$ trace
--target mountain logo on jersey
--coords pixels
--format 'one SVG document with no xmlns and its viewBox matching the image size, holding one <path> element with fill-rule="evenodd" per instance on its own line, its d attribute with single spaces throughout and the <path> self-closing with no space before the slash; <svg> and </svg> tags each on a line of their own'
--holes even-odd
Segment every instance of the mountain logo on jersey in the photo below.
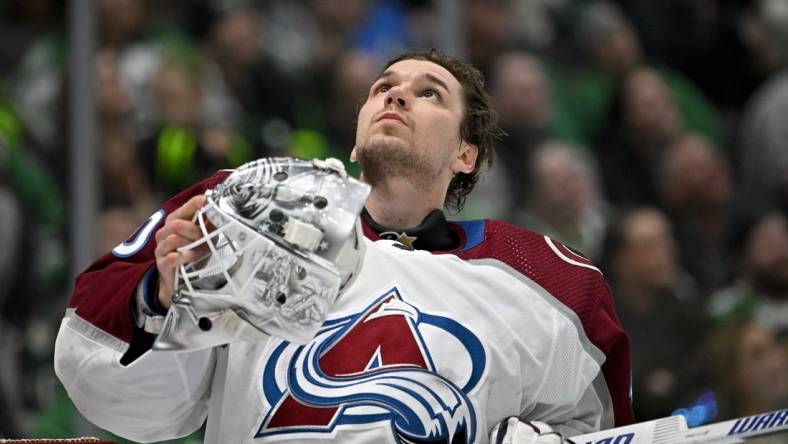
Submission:
<svg viewBox="0 0 788 444">
<path fill-rule="evenodd" d="M 286 434 L 292 437 L 331 438 L 338 427 L 363 426 L 367 424 L 388 424 L 395 441 L 403 443 L 470 443 L 479 439 L 477 413 L 468 396 L 478 385 L 485 371 L 486 354 L 482 343 L 471 331 L 455 320 L 422 312 L 404 300 L 395 286 L 386 292 L 361 312 L 344 318 L 327 321 L 316 336 L 306 345 L 300 346 L 284 342 L 275 348 L 267 361 L 263 373 L 263 396 L 272 407 L 263 420 L 255 437 Z"/>
</svg>

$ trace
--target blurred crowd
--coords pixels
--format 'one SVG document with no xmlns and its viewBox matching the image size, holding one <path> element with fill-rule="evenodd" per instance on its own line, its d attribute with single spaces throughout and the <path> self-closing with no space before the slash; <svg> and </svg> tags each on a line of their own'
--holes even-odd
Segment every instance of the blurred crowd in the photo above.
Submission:
<svg viewBox="0 0 788 444">
<path fill-rule="evenodd" d="M 639 422 L 680 412 L 694 424 L 788 407 L 788 0 L 464 0 L 461 21 L 465 57 L 483 71 L 506 134 L 498 143 L 495 163 L 458 217 L 499 218 L 549 234 L 599 263 L 614 292 L 618 313 L 632 340 L 634 408 Z M 402 50 L 439 46 L 436 0 L 97 0 L 98 40 L 94 63 L 100 177 L 98 257 L 129 236 L 167 197 L 220 168 L 230 168 L 261 156 L 337 157 L 346 161 L 353 146 L 357 108 L 384 60 Z M 50 368 L 53 341 L 68 298 L 69 146 L 67 2 L 55 0 L 5 0 L 0 7 L 0 351 L 0 437 L 73 436 L 76 415 Z"/>
</svg>

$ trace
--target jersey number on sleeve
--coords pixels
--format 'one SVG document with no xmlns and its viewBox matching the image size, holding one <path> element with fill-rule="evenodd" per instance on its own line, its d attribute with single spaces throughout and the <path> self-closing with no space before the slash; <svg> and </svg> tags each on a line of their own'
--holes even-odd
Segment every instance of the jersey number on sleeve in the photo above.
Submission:
<svg viewBox="0 0 788 444">
<path fill-rule="evenodd" d="M 118 245 L 112 250 L 112 254 L 120 258 L 125 258 L 133 255 L 143 249 L 150 239 L 156 226 L 164 219 L 164 210 L 162 208 L 149 217 L 147 221 L 142 225 L 132 234 L 131 238 Z"/>
</svg>

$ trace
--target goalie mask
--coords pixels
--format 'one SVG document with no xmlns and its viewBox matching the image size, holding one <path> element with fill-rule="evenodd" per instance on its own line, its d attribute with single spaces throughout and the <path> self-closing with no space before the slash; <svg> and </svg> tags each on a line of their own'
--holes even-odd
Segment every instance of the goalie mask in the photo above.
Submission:
<svg viewBox="0 0 788 444">
<path fill-rule="evenodd" d="M 340 292 L 349 285 L 359 270 L 363 256 L 363 242 L 358 218 L 370 189 L 368 185 L 346 175 L 341 162 L 335 159 L 311 162 L 287 158 L 257 160 L 239 167 L 222 183 L 206 193 L 206 205 L 195 214 L 194 221 L 202 231 L 202 238 L 180 249 L 200 251 L 199 258 L 177 268 L 174 296 L 162 330 L 152 347 L 157 350 L 191 350 L 224 344 L 236 340 L 257 340 L 274 336 L 296 343 L 306 343 L 319 329 Z"/>
</svg>

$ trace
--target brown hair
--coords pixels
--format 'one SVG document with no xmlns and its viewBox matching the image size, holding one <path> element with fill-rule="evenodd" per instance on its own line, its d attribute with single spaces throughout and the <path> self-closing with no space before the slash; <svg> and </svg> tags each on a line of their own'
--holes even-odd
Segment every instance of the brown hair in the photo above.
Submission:
<svg viewBox="0 0 788 444">
<path fill-rule="evenodd" d="M 452 178 L 444 202 L 445 207 L 458 211 L 462 210 L 466 199 L 475 186 L 479 179 L 482 166 L 491 167 L 493 160 L 493 153 L 495 140 L 504 134 L 498 125 L 498 113 L 492 108 L 490 97 L 484 88 L 484 78 L 481 72 L 470 64 L 439 52 L 434 49 L 402 53 L 387 62 L 381 71 L 384 71 L 393 64 L 405 60 L 420 60 L 432 62 L 446 69 L 457 79 L 463 89 L 464 114 L 460 129 L 462 139 L 478 148 L 478 155 L 473 171 L 469 173 L 458 173 Z"/>
</svg>

